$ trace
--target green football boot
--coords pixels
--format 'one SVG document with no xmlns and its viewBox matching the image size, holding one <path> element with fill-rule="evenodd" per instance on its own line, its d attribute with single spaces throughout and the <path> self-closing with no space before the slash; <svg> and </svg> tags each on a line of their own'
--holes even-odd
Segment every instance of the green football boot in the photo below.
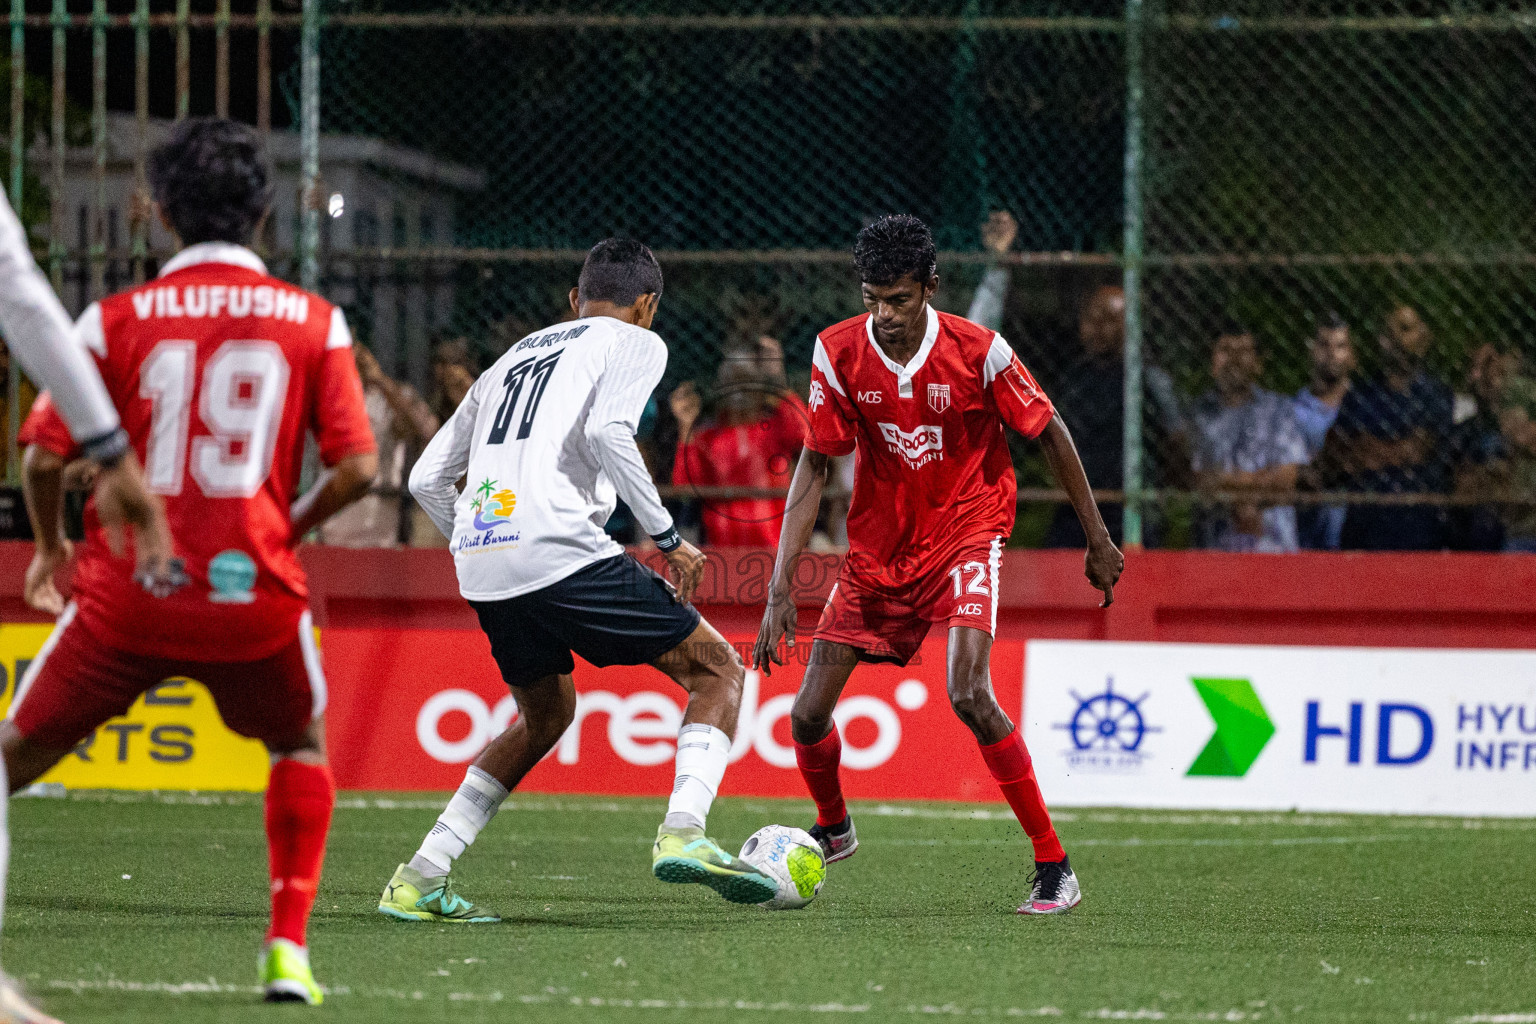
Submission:
<svg viewBox="0 0 1536 1024">
<path fill-rule="evenodd" d="M 454 892 L 449 877 L 428 879 L 407 864 L 401 864 L 383 892 L 377 910 L 382 914 L 404 921 L 432 921 L 442 923 L 492 923 L 501 921 L 499 915 L 488 909 L 474 905 Z"/>
<path fill-rule="evenodd" d="M 266 1002 L 301 1002 L 314 1006 L 323 1003 L 323 993 L 313 977 L 306 949 L 289 940 L 277 938 L 268 943 L 259 963 L 260 982 L 264 988 Z"/>
<path fill-rule="evenodd" d="M 664 823 L 659 829 L 653 849 L 653 875 L 664 882 L 704 884 L 728 901 L 743 904 L 760 904 L 777 896 L 777 882 L 723 850 L 699 828 L 668 828 Z"/>
</svg>

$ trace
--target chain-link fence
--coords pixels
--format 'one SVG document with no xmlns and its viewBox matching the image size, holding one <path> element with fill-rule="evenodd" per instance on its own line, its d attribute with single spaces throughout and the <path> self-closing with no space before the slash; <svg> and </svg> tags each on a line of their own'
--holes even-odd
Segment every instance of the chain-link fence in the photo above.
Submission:
<svg viewBox="0 0 1536 1024">
<path fill-rule="evenodd" d="M 294 123 L 322 128 L 318 189 L 307 213 L 291 198 L 270 241 L 280 269 L 312 238 L 321 289 L 347 307 L 356 331 L 390 372 L 451 408 L 451 364 L 465 347 L 480 366 L 525 333 L 561 318 L 584 248 L 608 233 L 634 234 L 658 250 L 668 277 L 659 328 L 673 349 L 651 430 L 658 475 L 666 478 L 677 433 L 667 398 L 685 380 L 709 395 L 725 353 L 766 334 L 781 340 L 791 388 L 803 388 L 815 331 L 861 310 L 847 251 L 860 225 L 881 212 L 914 212 L 931 223 L 942 250 L 940 308 L 986 318 L 1011 341 L 1064 411 L 1115 530 L 1134 541 L 1265 550 L 1317 545 L 1489 547 L 1535 541 L 1536 439 L 1532 176 L 1536 129 L 1524 115 L 1536 86 L 1536 4 L 1478 0 L 817 0 L 813 4 L 735 0 L 435 0 L 313 0 L 298 9 L 171 1 L 106 30 L 165 34 L 264 31 L 289 42 L 268 74 Z M 1022 507 L 1015 543 L 1071 544 L 1080 538 L 1031 445 L 1018 444 Z M 30 16 L 25 32 L 96 32 L 102 19 Z M 79 248 L 55 208 L 51 240 L 56 263 L 90 257 Z M 311 85 L 289 54 L 303 24 L 314 42 Z M 273 135 L 303 177 L 305 137 Z M 1126 377 L 1140 410 L 1125 417 Z"/>
</svg>

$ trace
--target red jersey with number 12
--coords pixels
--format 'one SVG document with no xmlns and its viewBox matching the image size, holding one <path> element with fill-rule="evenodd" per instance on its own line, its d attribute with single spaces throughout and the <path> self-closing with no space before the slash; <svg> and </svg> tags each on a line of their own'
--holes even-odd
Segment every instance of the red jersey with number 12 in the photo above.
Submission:
<svg viewBox="0 0 1536 1024">
<path fill-rule="evenodd" d="M 92 352 L 154 492 L 163 495 L 177 553 L 185 559 L 192 584 L 166 599 L 153 598 L 133 581 L 133 559 L 111 556 L 92 508 L 87 508 L 87 536 L 73 578 L 79 623 L 113 648 L 144 656 L 203 661 L 256 661 L 291 643 L 308 598 L 305 577 L 294 548 L 289 511 L 298 486 L 306 432 L 314 433 L 325 465 L 375 448 L 342 311 L 267 274 L 261 260 L 241 246 L 207 243 L 190 247 L 168 262 L 158 280 L 90 306 L 76 325 L 77 336 Z M 29 416 L 22 438 L 70 459 L 77 450 L 61 418 L 44 395 Z"/>
<path fill-rule="evenodd" d="M 854 489 L 848 519 L 849 567 L 859 573 L 861 585 L 896 593 L 933 574 L 950 571 L 949 555 L 968 543 L 1010 536 L 1015 518 L 1017 488 L 1003 424 L 1030 438 L 1040 435 L 1054 415 L 1053 406 L 1003 338 L 994 331 L 928 307 L 928 330 L 915 356 L 905 367 L 894 362 L 876 345 L 869 314 L 856 317 L 824 330 L 815 342 L 809 399 L 810 427 L 806 448 L 835 457 L 857 451 Z"/>
</svg>

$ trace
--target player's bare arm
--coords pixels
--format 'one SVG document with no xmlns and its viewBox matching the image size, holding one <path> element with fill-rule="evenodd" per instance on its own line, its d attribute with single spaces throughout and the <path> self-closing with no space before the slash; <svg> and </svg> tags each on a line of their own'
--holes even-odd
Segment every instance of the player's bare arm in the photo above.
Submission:
<svg viewBox="0 0 1536 1024">
<path fill-rule="evenodd" d="M 35 540 L 34 554 L 25 576 L 24 599 L 29 607 L 56 616 L 63 612 L 64 601 L 54 582 L 54 575 L 71 557 L 72 545 L 65 535 L 63 524 L 64 461 L 55 453 L 35 445 L 26 448 L 23 465 L 23 487 L 26 507 Z"/>
<path fill-rule="evenodd" d="M 664 553 L 667 560 L 673 583 L 680 601 L 686 603 L 690 601 L 695 592 L 703 574 L 707 559 L 697 548 L 686 540 L 682 540 L 675 548 Z"/>
<path fill-rule="evenodd" d="M 307 534 L 337 512 L 361 498 L 367 493 L 378 471 L 378 457 L 376 452 L 365 452 L 344 457 L 322 474 L 311 489 L 297 499 L 291 507 L 290 516 L 292 524 L 291 543 L 296 544 Z"/>
<path fill-rule="evenodd" d="M 796 607 L 790 585 L 796 564 L 812 535 L 830 463 L 829 456 L 807 449 L 802 450 L 789 490 L 778 549 L 763 620 L 753 651 L 752 665 L 770 676 L 772 664 L 784 665 L 785 660 L 778 647 L 781 637 L 790 648 L 796 643 Z"/>
<path fill-rule="evenodd" d="M 129 449 L 115 463 L 99 465 L 95 477 L 94 499 L 96 511 L 104 529 L 109 549 L 118 556 L 124 550 L 125 532 L 133 537 L 136 563 L 136 577 L 149 593 L 164 597 L 185 585 L 187 580 L 181 559 L 175 556 L 174 544 L 161 499 L 149 491 L 136 455 Z"/>
<path fill-rule="evenodd" d="M 1056 482 L 1066 491 L 1088 541 L 1085 572 L 1092 585 L 1103 592 L 1104 598 L 1101 607 L 1107 607 L 1113 602 L 1113 590 L 1124 568 L 1124 557 L 1111 538 L 1095 501 L 1070 432 L 1059 416 L 1054 416 L 1038 438 Z"/>
</svg>

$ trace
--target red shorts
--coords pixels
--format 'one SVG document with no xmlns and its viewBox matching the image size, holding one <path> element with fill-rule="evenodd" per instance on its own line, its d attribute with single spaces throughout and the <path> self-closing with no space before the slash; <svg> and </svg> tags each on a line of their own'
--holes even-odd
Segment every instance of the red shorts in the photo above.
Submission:
<svg viewBox="0 0 1536 1024">
<path fill-rule="evenodd" d="M 814 638 L 858 648 L 864 660 L 893 662 L 905 666 L 919 649 L 932 623 L 975 628 L 991 635 L 995 632 L 1001 536 L 960 546 L 941 569 L 924 576 L 899 593 L 872 587 L 845 562 L 815 631 Z"/>
<path fill-rule="evenodd" d="M 129 654 L 104 645 L 76 621 L 76 606 L 71 602 L 21 680 L 10 716 L 17 730 L 30 741 L 49 749 L 70 750 L 110 719 L 125 714 L 138 697 L 166 679 L 186 676 L 208 688 L 226 725 L 241 736 L 282 744 L 302 735 L 311 720 L 323 712 L 326 701 L 326 683 L 309 611 L 303 612 L 293 642 L 270 657 L 248 662 L 193 662 Z"/>
</svg>

